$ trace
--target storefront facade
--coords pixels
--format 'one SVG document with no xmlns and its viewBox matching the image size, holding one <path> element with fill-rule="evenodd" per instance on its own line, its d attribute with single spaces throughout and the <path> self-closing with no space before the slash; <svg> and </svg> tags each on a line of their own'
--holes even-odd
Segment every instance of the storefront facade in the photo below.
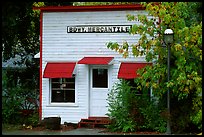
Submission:
<svg viewBox="0 0 204 137">
<path fill-rule="evenodd" d="M 67 122 L 78 123 L 83 118 L 87 118 L 91 116 L 104 117 L 108 111 L 108 105 L 107 101 L 108 93 L 111 89 L 114 83 L 118 81 L 121 78 L 128 79 L 132 79 L 136 77 L 136 69 L 146 66 L 145 57 L 143 56 L 135 58 L 132 54 L 131 48 L 127 58 L 123 58 L 119 53 L 107 48 L 107 42 L 117 42 L 121 44 L 125 41 L 131 44 L 137 43 L 140 35 L 132 35 L 128 33 L 130 28 L 133 24 L 137 24 L 140 22 L 127 20 L 127 14 L 131 14 L 135 15 L 140 14 L 147 14 L 140 5 L 118 5 L 116 6 L 84 6 L 46 7 L 40 8 L 41 12 L 40 22 L 41 26 L 40 33 L 40 97 L 40 115 L 41 119 L 51 116 L 61 116 L 61 123 Z"/>
</svg>

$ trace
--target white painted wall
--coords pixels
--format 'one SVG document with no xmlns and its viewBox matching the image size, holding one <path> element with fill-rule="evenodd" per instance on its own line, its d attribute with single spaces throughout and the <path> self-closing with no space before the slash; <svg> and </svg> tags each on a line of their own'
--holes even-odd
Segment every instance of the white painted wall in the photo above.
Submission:
<svg viewBox="0 0 204 137">
<path fill-rule="evenodd" d="M 138 40 L 139 35 L 131 35 L 127 33 L 67 33 L 67 26 L 74 25 L 131 25 L 137 23 L 132 21 L 127 21 L 126 14 L 145 14 L 144 11 L 98 11 L 96 12 L 47 12 L 43 13 L 43 20 L 42 53 L 42 71 L 44 72 L 45 67 L 47 62 L 60 61 L 78 61 L 85 56 L 114 56 L 113 64 L 112 69 L 112 75 L 110 80 L 111 86 L 118 80 L 117 78 L 118 70 L 120 65 L 120 61 L 129 61 L 127 60 L 136 61 L 145 61 L 144 57 L 140 57 L 136 58 L 132 56 L 125 59 L 120 55 L 118 53 L 107 48 L 106 43 L 110 42 L 116 42 L 121 43 L 126 40 L 129 44 L 134 43 Z M 42 84 L 42 118 L 50 116 L 61 116 L 61 123 L 68 122 L 76 123 L 80 121 L 81 118 L 87 118 L 89 115 L 89 75 L 88 73 L 89 69 L 89 65 L 80 64 L 76 64 L 76 98 L 76 104 L 72 105 L 64 104 L 50 104 L 50 88 L 49 79 L 43 77 Z M 131 56 L 131 50 L 130 53 Z"/>
</svg>

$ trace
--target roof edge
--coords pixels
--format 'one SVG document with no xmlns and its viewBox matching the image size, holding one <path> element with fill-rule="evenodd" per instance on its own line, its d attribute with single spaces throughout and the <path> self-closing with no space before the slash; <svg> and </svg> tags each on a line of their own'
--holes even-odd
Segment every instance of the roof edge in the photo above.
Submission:
<svg viewBox="0 0 204 137">
<path fill-rule="evenodd" d="M 145 10 L 145 7 L 140 4 L 130 4 L 126 5 L 122 4 L 124 5 L 105 5 L 89 6 L 53 6 L 37 7 L 33 7 L 33 10 L 41 10 L 41 12 L 77 12 L 81 11 L 79 12 L 92 11 L 104 11 L 121 10 Z"/>
</svg>

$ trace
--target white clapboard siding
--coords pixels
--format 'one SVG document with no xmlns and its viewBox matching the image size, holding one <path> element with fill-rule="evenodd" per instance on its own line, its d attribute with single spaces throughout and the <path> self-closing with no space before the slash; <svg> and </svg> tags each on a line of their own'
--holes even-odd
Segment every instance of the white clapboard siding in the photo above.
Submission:
<svg viewBox="0 0 204 137">
<path fill-rule="evenodd" d="M 130 57 L 125 59 L 118 53 L 107 48 L 107 43 L 111 41 L 112 42 L 117 42 L 121 44 L 125 41 L 131 44 L 135 43 L 139 40 L 139 35 L 131 35 L 127 33 L 67 33 L 67 26 L 76 25 L 127 25 L 140 24 L 136 21 L 128 21 L 126 15 L 129 14 L 146 14 L 145 11 L 137 11 L 114 11 L 80 12 L 43 12 L 43 25 L 42 30 L 43 34 L 42 39 L 42 71 L 43 73 L 47 62 L 74 61 L 78 61 L 86 56 L 114 56 L 114 62 L 112 66 L 112 75 L 110 81 L 111 87 L 117 80 L 118 82 L 117 76 L 120 64 L 120 61 L 145 61 L 143 57 L 134 58 L 132 55 L 130 50 Z M 88 65 L 78 64 L 76 66 L 76 86 L 75 90 L 77 95 L 76 100 L 77 101 L 75 106 L 58 105 L 50 105 L 50 88 L 49 79 L 43 77 L 42 84 L 42 118 L 50 116 L 61 116 L 61 123 L 67 122 L 71 122 L 75 123 L 79 122 L 81 118 L 88 118 L 89 81 L 89 77 L 88 73 L 87 73 L 89 69 Z M 101 103 L 100 99 L 94 103 Z"/>
</svg>

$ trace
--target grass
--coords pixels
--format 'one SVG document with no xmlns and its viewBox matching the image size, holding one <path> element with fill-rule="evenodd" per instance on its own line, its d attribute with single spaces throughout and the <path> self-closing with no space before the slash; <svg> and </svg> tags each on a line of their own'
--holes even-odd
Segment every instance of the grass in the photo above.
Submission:
<svg viewBox="0 0 204 137">
<path fill-rule="evenodd" d="M 17 130 L 22 129 L 22 125 L 10 124 L 8 124 L 2 123 L 2 130 Z"/>
</svg>

